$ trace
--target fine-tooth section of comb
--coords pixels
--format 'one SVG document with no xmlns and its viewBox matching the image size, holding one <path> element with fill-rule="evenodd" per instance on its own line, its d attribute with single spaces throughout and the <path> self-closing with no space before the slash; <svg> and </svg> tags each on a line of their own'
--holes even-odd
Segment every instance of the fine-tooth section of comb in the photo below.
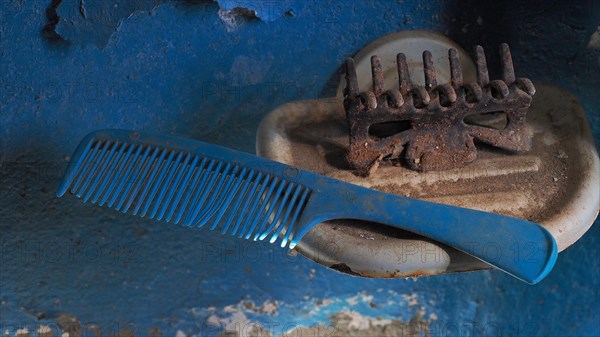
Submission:
<svg viewBox="0 0 600 337">
<path fill-rule="evenodd" d="M 122 137 L 110 138 L 96 132 L 85 139 L 75 153 L 57 194 L 61 197 L 68 191 L 85 201 L 108 207 L 126 213 L 198 228 L 209 225 L 210 230 L 220 229 L 223 234 L 227 233 L 248 239 L 263 240 L 268 237 L 271 244 L 281 238 L 281 246 L 285 247 L 292 240 L 296 224 L 311 194 L 311 189 L 265 169 L 212 157 L 192 151 L 166 145 L 144 143 Z"/>
</svg>

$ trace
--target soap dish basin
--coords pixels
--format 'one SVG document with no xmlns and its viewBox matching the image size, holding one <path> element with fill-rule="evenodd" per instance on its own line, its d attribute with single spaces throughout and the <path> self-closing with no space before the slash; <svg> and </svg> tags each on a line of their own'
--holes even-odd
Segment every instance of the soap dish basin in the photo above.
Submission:
<svg viewBox="0 0 600 337">
<path fill-rule="evenodd" d="M 555 236 L 560 252 L 570 246 L 588 230 L 597 216 L 600 202 L 599 180 L 600 166 L 592 135 L 582 107 L 573 95 L 563 89 L 550 85 L 536 83 L 537 91 L 527 118 L 532 140 L 532 150 L 522 155 L 505 153 L 492 148 L 478 145 L 478 159 L 463 168 L 437 172 L 416 172 L 403 167 L 382 163 L 377 171 L 366 178 L 357 176 L 348 167 L 344 158 L 348 140 L 348 131 L 341 97 L 318 100 L 294 102 L 282 105 L 268 114 L 259 127 L 257 137 L 257 155 L 299 167 L 341 180 L 385 192 L 430 201 L 503 214 L 533 221 L 541 224 Z M 490 266 L 466 254 L 414 234 L 379 224 L 348 220 L 326 221 L 314 227 L 295 248 L 302 254 L 319 263 L 346 273 L 368 277 L 406 277 L 486 269 Z M 490 254 L 498 250 L 493 243 L 485 248 Z M 524 259 L 528 253 L 527 247 L 518 247 Z"/>
<path fill-rule="evenodd" d="M 438 172 L 418 172 L 384 162 L 367 178 L 358 176 L 349 169 L 345 156 L 349 141 L 349 132 L 343 106 L 343 88 L 347 85 L 341 77 L 335 98 L 287 103 L 277 108 L 263 119 L 257 134 L 257 155 L 299 167 L 344 181 L 385 192 L 419 199 L 508 215 L 540 223 L 555 237 L 560 252 L 573 244 L 589 229 L 598 214 L 600 199 L 600 165 L 593 138 L 583 108 L 572 94 L 556 86 L 534 83 L 537 90 L 526 118 L 532 141 L 532 150 L 522 155 L 511 154 L 477 143 L 477 159 L 465 167 Z M 312 260 L 345 273 L 368 277 L 395 278 L 487 269 L 491 266 L 464 253 L 414 234 L 384 225 L 351 220 L 337 220 L 320 223 L 304 236 L 295 249 Z M 354 57 L 360 87 L 370 91 L 372 87 L 370 57 L 378 54 L 382 64 L 386 88 L 397 86 L 396 54 L 401 51 L 406 57 L 412 82 L 423 85 L 422 51 L 429 50 L 433 56 L 438 83 L 450 82 L 447 54 L 450 48 L 457 49 L 465 82 L 476 81 L 475 66 L 468 53 L 445 36 L 431 31 L 417 30 L 393 33 L 379 38 L 361 49 Z M 525 259 L 533 253 L 527 245 L 518 248 L 518 257 Z M 487 254 L 502 254 L 492 241 L 483 248 Z"/>
</svg>

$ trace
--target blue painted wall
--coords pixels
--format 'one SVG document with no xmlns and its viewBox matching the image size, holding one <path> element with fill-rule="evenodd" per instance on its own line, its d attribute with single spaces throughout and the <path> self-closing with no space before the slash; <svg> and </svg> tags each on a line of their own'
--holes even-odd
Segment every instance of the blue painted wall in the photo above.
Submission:
<svg viewBox="0 0 600 337">
<path fill-rule="evenodd" d="M 600 336 L 600 232 L 597 222 L 581 240 L 561 254 L 553 273 L 538 286 L 528 286 L 500 272 L 491 271 L 405 280 L 374 280 L 349 277 L 263 244 L 240 242 L 209 232 L 195 232 L 140 219 L 53 196 L 59 177 L 78 141 L 91 130 L 114 127 L 177 134 L 254 153 L 255 131 L 262 116 L 281 103 L 294 100 L 333 96 L 342 60 L 382 34 L 407 29 L 431 29 L 444 33 L 470 51 L 477 43 L 494 50 L 501 41 L 510 43 L 517 73 L 538 82 L 556 83 L 573 92 L 583 102 L 598 145 L 600 141 L 600 51 L 586 47 L 600 20 L 600 5 L 592 0 L 578 2 L 512 1 L 483 4 L 478 1 L 280 1 L 182 1 L 68 0 L 58 1 L 3 0 L 0 33 L 1 60 L 0 123 L 0 232 L 2 247 L 0 275 L 0 312 L 3 329 L 53 323 L 60 312 L 72 314 L 84 324 L 96 323 L 107 332 L 129 324 L 142 336 L 149 327 L 159 327 L 167 337 L 181 331 L 188 335 L 217 335 L 206 323 L 223 322 L 241 312 L 253 323 L 274 324 L 275 332 L 327 322 L 336 312 L 353 310 L 364 316 L 407 320 L 422 315 L 435 335 L 484 336 Z M 276 303 L 277 311 L 249 309 L 239 303 L 265 303 Z M 257 17 L 220 11 L 237 7 L 255 8 Z"/>
</svg>

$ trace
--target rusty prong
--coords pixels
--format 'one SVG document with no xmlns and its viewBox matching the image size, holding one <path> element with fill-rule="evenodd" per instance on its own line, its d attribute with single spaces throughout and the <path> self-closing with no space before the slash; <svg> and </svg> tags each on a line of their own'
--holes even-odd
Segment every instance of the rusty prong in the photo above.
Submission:
<svg viewBox="0 0 600 337">
<path fill-rule="evenodd" d="M 438 92 L 443 93 L 442 97 L 440 97 L 440 104 L 443 106 L 447 106 L 453 103 L 457 100 L 457 96 L 456 92 L 450 84 L 446 83 L 441 85 L 437 86 L 436 90 L 438 90 Z M 442 99 L 443 96 L 443 101 Z"/>
<path fill-rule="evenodd" d="M 377 103 L 377 97 L 373 92 L 369 91 L 361 93 L 359 95 L 364 106 L 369 110 L 377 108 L 378 104 Z"/>
<path fill-rule="evenodd" d="M 427 50 L 423 52 L 423 64 L 424 68 L 425 86 L 428 92 L 437 86 L 436 74 L 434 65 L 432 60 L 432 56 L 431 52 Z"/>
<path fill-rule="evenodd" d="M 527 93 L 532 96 L 535 95 L 536 91 L 535 87 L 531 81 L 527 78 L 517 78 L 515 82 L 519 88 L 526 92 Z"/>
<path fill-rule="evenodd" d="M 455 89 L 463 85 L 463 76 L 459 59 L 457 50 L 452 47 L 449 51 L 449 59 L 451 75 L 451 84 Z"/>
<path fill-rule="evenodd" d="M 463 87 L 465 88 L 466 92 L 466 96 L 467 102 L 471 103 L 475 103 L 481 101 L 483 97 L 483 93 L 482 89 L 478 84 L 474 83 L 466 83 Z"/>
<path fill-rule="evenodd" d="M 425 87 L 421 86 L 415 86 L 411 91 L 418 99 L 417 101 L 413 101 L 414 103 L 416 108 L 422 108 L 426 106 L 430 103 L 430 96 L 428 92 Z"/>
<path fill-rule="evenodd" d="M 346 67 L 346 73 L 345 77 L 346 81 L 346 95 L 349 97 L 355 97 L 359 94 L 360 90 L 359 88 L 355 65 L 353 58 L 347 58 L 345 63 Z"/>
<path fill-rule="evenodd" d="M 399 78 L 399 89 L 402 95 L 406 95 L 412 86 L 410 79 L 406 57 L 403 53 L 399 53 L 397 56 L 398 80 Z"/>
<path fill-rule="evenodd" d="M 515 81 L 515 77 L 514 68 L 510 51 L 508 44 L 502 43 L 500 47 L 501 58 L 502 66 L 502 77 L 508 86 Z"/>
<path fill-rule="evenodd" d="M 509 89 L 505 82 L 501 80 L 492 80 L 489 85 L 498 92 L 501 96 L 503 98 L 507 97 L 509 94 Z"/>
<path fill-rule="evenodd" d="M 377 97 L 383 92 L 384 81 L 382 67 L 379 57 L 374 54 L 371 58 L 372 81 L 373 87 L 373 91 Z"/>
<path fill-rule="evenodd" d="M 399 91 L 400 90 L 393 89 L 389 89 L 391 90 L 386 91 L 388 99 L 388 105 L 392 107 L 397 108 L 401 107 L 404 103 L 404 101 L 403 97 Z"/>
<path fill-rule="evenodd" d="M 481 87 L 483 87 L 489 84 L 489 74 L 484 50 L 482 46 L 479 45 L 475 47 L 476 56 L 477 72 L 478 82 Z"/>
</svg>

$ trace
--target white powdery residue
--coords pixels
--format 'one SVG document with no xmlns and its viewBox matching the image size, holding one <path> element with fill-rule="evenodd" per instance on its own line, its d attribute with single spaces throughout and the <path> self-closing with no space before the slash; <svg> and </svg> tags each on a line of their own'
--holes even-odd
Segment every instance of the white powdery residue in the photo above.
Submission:
<svg viewBox="0 0 600 337">
<path fill-rule="evenodd" d="M 24 329 L 18 329 L 15 334 L 16 337 L 19 337 L 28 336 L 29 333 L 27 328 L 22 328 Z"/>
<path fill-rule="evenodd" d="M 224 307 L 223 311 L 227 313 L 234 313 L 238 311 L 238 310 L 235 306 L 231 305 L 227 305 L 229 306 Z"/>
<path fill-rule="evenodd" d="M 430 321 L 434 321 L 438 319 L 438 317 L 435 313 L 431 313 L 429 316 L 429 319 Z"/>
<path fill-rule="evenodd" d="M 402 294 L 402 297 L 403 299 L 408 305 L 410 307 L 414 306 L 418 304 L 417 294 L 405 295 L 407 294 Z"/>
<path fill-rule="evenodd" d="M 46 325 L 40 325 L 40 327 L 38 329 L 38 333 L 46 333 L 51 332 L 51 330 L 50 326 Z"/>
<path fill-rule="evenodd" d="M 214 315 L 212 315 L 207 318 L 206 323 L 207 325 L 216 326 L 220 324 L 220 320 L 221 320 L 218 316 Z"/>
<path fill-rule="evenodd" d="M 38 335 L 47 334 L 48 334 L 52 333 L 52 330 L 50 326 L 46 325 L 40 325 L 37 331 Z"/>
<path fill-rule="evenodd" d="M 219 17 L 225 25 L 227 32 L 232 32 L 236 30 L 241 24 L 240 20 L 239 19 L 239 14 L 238 14 L 233 11 L 228 11 L 220 9 L 218 11 L 218 15 Z"/>
<path fill-rule="evenodd" d="M 236 311 L 231 315 L 227 317 L 220 317 L 216 315 L 212 315 L 207 318 L 206 323 L 213 326 L 223 326 L 224 330 L 237 331 L 241 328 L 248 326 L 250 322 L 248 318 L 244 313 L 240 311 Z"/>
<path fill-rule="evenodd" d="M 328 306 L 334 303 L 334 300 L 328 299 L 326 299 L 321 301 L 321 306 L 326 307 L 324 306 Z"/>
<path fill-rule="evenodd" d="M 384 327 L 390 325 L 393 321 L 390 319 L 377 318 L 369 317 L 363 315 L 355 311 L 346 311 L 337 316 L 338 322 L 341 328 L 346 329 L 353 331 L 363 331 L 371 329 L 374 327 Z"/>
<path fill-rule="evenodd" d="M 320 311 L 321 313 L 321 308 L 327 307 L 328 306 L 336 302 L 337 301 L 335 301 L 331 299 L 326 299 L 322 300 L 318 300 L 313 304 L 315 305 L 311 305 L 312 309 L 309 312 L 309 316 L 316 316 Z"/>
<path fill-rule="evenodd" d="M 356 296 L 351 297 L 347 299 L 346 298 L 346 302 L 351 306 L 355 306 L 354 305 L 358 304 L 358 295 Z"/>
<path fill-rule="evenodd" d="M 250 321 L 246 315 L 242 312 L 237 312 L 232 315 L 229 319 L 229 323 L 225 325 L 226 330 L 233 329 L 235 329 L 239 327 L 244 327 L 250 324 Z"/>
<path fill-rule="evenodd" d="M 371 325 L 375 327 L 383 327 L 392 324 L 393 321 L 391 319 L 375 318 L 376 319 L 371 319 Z"/>
<path fill-rule="evenodd" d="M 353 306 L 359 303 L 360 302 L 367 303 L 371 303 L 374 299 L 373 295 L 368 295 L 365 291 L 357 293 L 355 296 L 346 299 L 346 301 L 349 305 Z"/>
<path fill-rule="evenodd" d="M 183 331 L 179 330 L 177 330 L 175 337 L 187 337 Z"/>
<path fill-rule="evenodd" d="M 347 325 L 348 329 L 357 330 L 365 330 L 369 329 L 371 324 L 371 320 L 367 317 L 364 316 L 357 312 L 351 311 L 345 313 L 345 314 L 350 320 Z"/>
<path fill-rule="evenodd" d="M 285 332 L 281 337 L 300 337 L 298 336 L 307 337 L 333 336 L 339 336 L 335 332 L 335 330 L 328 326 L 322 325 L 317 325 L 310 327 L 295 327 Z"/>
<path fill-rule="evenodd" d="M 372 296 L 374 295 L 367 295 L 367 294 L 363 292 L 361 295 L 361 297 L 362 301 L 368 303 L 372 302 L 374 297 Z"/>
<path fill-rule="evenodd" d="M 204 309 L 195 307 L 189 309 L 189 312 L 195 317 L 200 317 L 205 316 L 207 312 L 210 313 L 212 313 L 216 311 L 217 310 L 216 307 L 212 306 Z"/>
<path fill-rule="evenodd" d="M 238 303 L 236 307 L 236 311 L 243 311 L 250 312 L 258 314 L 264 314 L 273 316 L 278 314 L 277 309 L 279 306 L 279 302 L 276 300 L 272 302 L 269 300 L 265 300 L 260 306 L 256 306 L 253 301 L 242 301 Z"/>
<path fill-rule="evenodd" d="M 274 314 L 278 305 L 278 301 L 272 302 L 266 301 L 259 307 L 255 307 L 253 302 L 242 301 L 235 305 L 228 305 L 223 308 L 223 313 L 230 314 L 225 317 L 219 317 L 218 315 L 214 314 L 208 317 L 206 323 L 214 326 L 217 325 L 222 327 L 226 331 L 240 331 L 251 324 L 249 319 L 245 313 L 247 311 L 257 313 Z"/>
<path fill-rule="evenodd" d="M 259 312 L 262 313 L 269 315 L 276 315 L 277 313 L 277 308 L 279 305 L 278 301 L 271 302 L 267 299 L 258 309 Z"/>
</svg>

